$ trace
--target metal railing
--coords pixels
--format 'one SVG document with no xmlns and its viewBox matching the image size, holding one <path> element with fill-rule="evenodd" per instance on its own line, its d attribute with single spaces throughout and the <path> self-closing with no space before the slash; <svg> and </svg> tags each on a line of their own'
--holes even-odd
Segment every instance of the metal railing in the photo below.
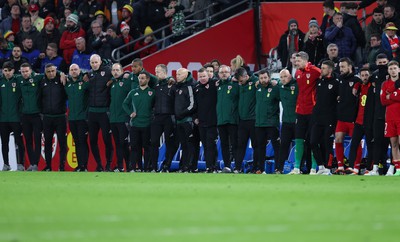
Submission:
<svg viewBox="0 0 400 242">
<path fill-rule="evenodd" d="M 211 27 L 212 21 L 223 14 L 243 4 L 248 2 L 248 8 L 242 10 L 244 11 L 250 8 L 253 4 L 253 0 L 243 0 L 217 13 L 210 15 L 210 9 L 218 5 L 219 3 L 214 2 L 205 8 L 192 13 L 184 18 L 182 21 L 185 21 L 185 23 L 192 23 L 183 29 L 176 33 L 172 33 L 166 36 L 164 31 L 172 26 L 169 24 L 159 29 L 155 30 L 152 34 L 161 33 L 163 37 L 146 46 L 134 51 L 130 53 L 126 53 L 125 55 L 121 56 L 121 50 L 129 46 L 133 45 L 137 42 L 145 39 L 146 37 L 145 35 L 133 41 L 126 44 L 120 46 L 114 49 L 111 54 L 112 60 L 116 62 L 121 62 L 121 61 L 135 56 L 142 51 L 152 46 L 157 45 L 161 45 L 163 49 L 170 38 L 177 37 L 181 36 L 188 31 L 190 31 L 203 24 L 205 24 L 205 28 Z M 191 18 L 197 14 L 205 13 L 206 15 L 205 19 L 199 20 L 191 20 Z"/>
</svg>

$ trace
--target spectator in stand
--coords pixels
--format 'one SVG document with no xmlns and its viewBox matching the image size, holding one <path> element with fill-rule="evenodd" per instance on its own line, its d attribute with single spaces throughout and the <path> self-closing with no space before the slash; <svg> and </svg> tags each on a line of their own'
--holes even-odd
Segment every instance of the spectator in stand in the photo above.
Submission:
<svg viewBox="0 0 400 242">
<path fill-rule="evenodd" d="M 121 38 L 118 37 L 116 33 L 116 27 L 113 25 L 109 25 L 111 26 L 108 26 L 107 30 L 103 36 L 100 36 L 100 38 L 92 42 L 92 47 L 96 53 L 101 53 L 102 57 L 105 59 L 112 59 L 111 54 L 114 49 L 124 44 Z"/>
<path fill-rule="evenodd" d="M 304 40 L 304 51 L 308 54 L 310 59 L 309 60 L 311 63 L 315 65 L 319 63 L 319 61 L 325 56 L 324 39 L 322 33 L 319 28 L 317 20 L 316 21 L 314 18 L 310 20 L 309 25 L 309 30 L 306 34 Z"/>
<path fill-rule="evenodd" d="M 400 26 L 400 18 L 398 14 L 396 14 L 395 10 L 396 10 L 394 6 L 388 4 L 384 6 L 384 22 L 387 23 L 392 22 L 399 30 Z M 400 35 L 400 33 L 398 29 L 397 31 L 397 35 Z"/>
<path fill-rule="evenodd" d="M 105 13 L 101 10 L 97 10 L 99 11 L 96 11 L 94 19 L 95 20 L 99 22 L 103 31 L 107 31 L 106 30 L 110 23 L 106 16 L 105 17 Z"/>
<path fill-rule="evenodd" d="M 51 17 L 46 17 L 44 20 L 44 27 L 40 33 L 39 38 L 37 45 L 37 50 L 38 48 L 41 53 L 42 57 L 44 57 L 45 53 L 48 43 L 56 43 L 56 44 L 60 43 L 61 35 L 59 31 L 56 27 L 56 21 Z"/>
<path fill-rule="evenodd" d="M 91 23 L 94 19 L 95 14 L 98 10 L 102 10 L 105 8 L 104 7 L 100 1 L 90 0 L 83 0 L 79 5 L 77 9 L 78 16 L 84 30 L 88 32 Z"/>
<path fill-rule="evenodd" d="M 58 28 L 61 35 L 62 35 L 62 34 L 67 28 L 67 24 L 66 24 L 68 16 L 73 13 L 73 10 L 70 8 L 65 8 L 63 14 L 63 18 L 60 19 L 60 21 L 59 28 Z"/>
<path fill-rule="evenodd" d="M 339 50 L 337 45 L 333 43 L 332 43 L 327 46 L 327 55 L 328 57 L 321 60 L 318 65 L 319 69 L 321 66 L 323 61 L 328 60 L 330 60 L 334 62 L 335 70 L 334 68 L 334 73 L 338 75 L 340 74 L 339 64 L 339 60 L 338 56 Z"/>
<path fill-rule="evenodd" d="M 50 13 L 55 13 L 55 10 L 54 1 L 46 0 L 38 0 L 37 2 L 39 6 L 39 16 L 43 19 L 47 17 Z"/>
<path fill-rule="evenodd" d="M 18 44 L 22 44 L 22 40 L 29 36 L 33 41 L 34 39 L 34 47 L 36 48 L 37 43 L 39 38 L 40 33 L 37 31 L 36 27 L 32 26 L 32 24 L 31 19 L 29 15 L 24 15 L 22 18 L 21 26 L 22 26 L 20 31 L 17 34 L 16 39 L 16 43 Z"/>
<path fill-rule="evenodd" d="M 383 14 L 383 8 L 375 8 L 373 11 L 373 18 L 371 22 L 372 23 L 369 23 L 365 29 L 365 37 L 367 41 L 370 40 L 372 35 L 375 34 L 382 35 L 385 24 L 383 20 L 384 15 Z M 366 47 L 368 48 L 370 47 L 370 43 L 367 43 Z M 374 58 L 373 63 L 375 60 Z"/>
<path fill-rule="evenodd" d="M 324 36 L 326 29 L 334 25 L 333 20 L 333 16 L 336 12 L 333 0 L 325 0 L 323 4 L 324 17 L 323 18 L 320 28 Z"/>
<path fill-rule="evenodd" d="M 88 40 L 89 45 L 93 46 L 93 42 L 94 42 L 100 39 L 101 38 L 105 37 L 105 32 L 102 31 L 102 29 L 101 22 L 100 24 L 97 20 L 93 20 L 91 24 L 91 28 L 87 33 L 86 39 Z"/>
<path fill-rule="evenodd" d="M 10 30 L 8 31 L 4 34 L 4 40 L 6 41 L 7 45 L 6 49 L 8 50 L 12 50 L 15 45 L 15 33 Z"/>
<path fill-rule="evenodd" d="M 391 53 L 383 48 L 381 39 L 381 35 L 376 34 L 372 34 L 370 38 L 370 47 L 368 50 L 367 62 L 364 66 L 369 68 L 371 71 L 375 71 L 377 68 L 376 63 L 375 65 L 376 58 L 379 54 L 383 53 L 387 55 L 390 55 Z"/>
<path fill-rule="evenodd" d="M 210 61 L 210 64 L 213 66 L 215 75 L 218 75 L 219 69 L 221 65 L 220 61 L 218 59 L 214 59 Z"/>
<path fill-rule="evenodd" d="M 28 35 L 22 42 L 22 57 L 26 57 L 24 58 L 28 59 L 28 63 L 32 66 L 33 66 L 39 57 L 40 53 L 41 52 L 37 49 L 34 49 L 33 46 L 33 41 Z"/>
<path fill-rule="evenodd" d="M 358 5 L 357 4 L 353 2 L 349 2 L 346 6 L 346 13 L 343 14 L 343 25 L 349 27 L 352 31 L 356 40 L 356 49 L 352 57 L 354 61 L 355 66 L 359 66 L 362 64 L 363 52 L 364 49 L 366 44 L 365 35 L 357 18 L 357 9 Z"/>
<path fill-rule="evenodd" d="M 4 39 L 0 37 L 0 66 L 2 66 L 4 61 L 5 60 L 9 58 L 11 56 L 12 50 L 9 50 L 8 48 L 7 41 Z"/>
<path fill-rule="evenodd" d="M 15 66 L 10 62 L 5 62 L 2 67 L 2 73 L 3 75 L 0 79 L 0 83 L 1 87 L 0 92 L 0 125 L 1 147 L 4 164 L 3 171 L 7 171 L 10 170 L 9 161 L 9 139 L 11 132 L 13 132 L 16 145 L 18 149 L 17 162 L 17 171 L 24 171 L 24 162 L 25 150 L 22 135 L 22 128 L 20 120 L 20 116 L 19 107 L 21 103 L 21 86 L 15 74 Z"/>
<path fill-rule="evenodd" d="M 396 30 L 397 32 L 398 30 L 394 23 L 390 22 L 388 23 L 387 23 L 385 27 L 384 32 L 382 35 L 382 45 L 383 49 L 387 51 L 389 54 L 388 56 L 390 61 L 391 60 L 395 58 L 398 59 L 400 58 L 400 47 L 399 38 L 396 34 Z"/>
<path fill-rule="evenodd" d="M 39 32 L 43 29 L 44 23 L 44 19 L 39 16 L 39 6 L 35 4 L 31 4 L 30 6 L 29 4 L 29 13 L 31 17 L 31 19 L 32 25 L 36 27 L 36 28 Z"/>
<path fill-rule="evenodd" d="M 76 45 L 75 40 L 80 37 L 85 37 L 85 31 L 80 27 L 79 23 L 79 19 L 77 15 L 75 14 L 70 14 L 67 18 L 67 30 L 63 32 L 63 33 L 61 37 L 59 48 L 63 50 L 63 54 L 65 62 L 69 65 L 71 64 L 72 58 L 73 53 L 76 47 Z"/>
<path fill-rule="evenodd" d="M 168 8 L 165 14 L 166 17 L 170 19 L 172 32 L 174 34 L 176 34 L 171 38 L 171 42 L 175 43 L 176 42 L 180 40 L 181 40 L 187 36 L 183 31 L 185 27 L 184 14 L 183 9 L 184 11 L 184 7 L 176 0 L 171 0 L 168 6 Z"/>
<path fill-rule="evenodd" d="M 18 0 L 3 0 L 2 2 L 1 0 L 0 7 L 3 3 L 4 4 L 1 9 L 0 15 L 1 15 L 3 20 L 11 16 L 12 6 L 16 4 L 19 6 L 18 4 Z"/>
<path fill-rule="evenodd" d="M 59 71 L 63 72 L 67 72 L 67 66 L 64 60 L 61 56 L 58 56 L 58 48 L 56 43 L 49 43 L 46 48 L 45 53 L 46 53 L 44 57 L 40 56 L 39 57 L 33 67 L 35 71 L 40 73 L 44 73 L 45 69 L 45 66 L 50 63 L 51 63 L 56 66 Z"/>
<path fill-rule="evenodd" d="M 142 40 L 136 42 L 134 49 L 134 51 L 136 51 L 142 48 L 146 48 L 139 52 L 139 57 L 142 58 L 156 52 L 158 50 L 158 46 L 155 44 L 153 44 L 156 40 L 152 30 L 150 26 L 147 26 L 144 32 L 144 34 L 145 38 Z"/>
<path fill-rule="evenodd" d="M 282 64 L 282 68 L 288 66 L 290 57 L 294 52 L 297 52 L 303 49 L 305 35 L 302 31 L 298 29 L 298 24 L 297 20 L 291 18 L 288 22 L 288 29 L 280 38 L 278 46 L 278 56 L 280 59 Z"/>
<path fill-rule="evenodd" d="M 136 20 L 133 15 L 134 15 L 134 10 L 132 6 L 128 5 L 124 5 L 121 11 L 122 20 L 118 23 L 118 26 L 121 26 L 123 22 L 124 23 L 129 26 L 129 35 L 133 37 L 135 39 L 139 38 L 141 34 L 140 27 L 139 23 Z M 117 34 L 122 34 L 122 30 L 118 29 Z"/>
<path fill-rule="evenodd" d="M 71 64 L 77 64 L 80 68 L 82 72 L 86 72 L 90 71 L 91 67 L 90 66 L 90 57 L 92 56 L 93 52 L 89 45 L 87 47 L 85 38 L 81 37 L 79 37 L 75 40 L 76 48 L 72 56 L 72 59 Z"/>
<path fill-rule="evenodd" d="M 121 34 L 120 39 L 122 40 L 123 44 L 127 44 L 133 41 L 134 41 L 134 39 L 130 34 L 130 29 L 129 25 L 124 22 L 122 22 L 120 26 Z M 121 49 L 121 56 L 125 56 L 134 51 L 134 45 L 130 44 L 132 45 L 127 45 L 125 48 Z M 130 60 L 135 57 L 134 56 L 130 56 L 132 57 L 122 60 L 121 59 L 121 64 L 124 66 L 130 63 Z"/>
<path fill-rule="evenodd" d="M 145 8 L 144 22 L 142 22 L 142 27 L 149 25 L 155 31 L 168 25 L 169 24 L 168 20 L 165 16 L 166 10 L 168 5 L 167 4 L 165 0 L 151 0 L 153 1 L 148 1 Z M 162 39 L 163 35 L 166 36 L 171 32 L 171 30 L 165 27 L 164 31 L 157 32 L 155 35 L 157 39 Z"/>
<path fill-rule="evenodd" d="M 14 33 L 18 33 L 20 31 L 21 25 L 21 19 L 20 17 L 21 13 L 21 9 L 19 5 L 17 4 L 13 4 L 11 7 L 10 16 L 9 16 L 6 18 L 4 18 L 4 16 L 2 21 L 0 21 L 0 34 L 3 34 L 10 30 L 14 32 Z"/>
<path fill-rule="evenodd" d="M 333 19 L 334 25 L 328 28 L 325 33 L 325 41 L 328 43 L 334 43 L 338 46 L 339 52 L 338 57 L 347 57 L 351 58 L 355 52 L 357 45 L 356 40 L 352 31 L 349 27 L 343 25 L 343 14 L 338 12 L 334 14 Z"/>
<path fill-rule="evenodd" d="M 394 83 L 399 82 L 399 74 L 400 70 L 398 61 L 392 61 L 388 63 L 388 71 L 390 78 L 383 83 L 381 91 L 380 98 L 382 105 L 386 106 L 385 123 L 385 137 L 390 138 L 390 142 L 392 150 L 392 157 L 393 159 L 392 164 L 388 170 L 386 176 L 400 176 L 400 152 L 399 148 L 400 126 L 400 117 L 399 113 L 400 105 L 400 101 L 398 93 L 400 87 Z M 396 168 L 396 173 L 394 173 L 394 168 Z"/>
<path fill-rule="evenodd" d="M 71 12 L 75 11 L 77 9 L 78 5 L 78 0 L 62 0 L 62 2 L 61 4 L 59 0 L 58 3 L 58 14 L 57 16 L 61 21 L 64 17 L 64 10 L 68 8 L 72 10 Z M 64 20 L 65 22 L 65 19 Z"/>
<path fill-rule="evenodd" d="M 348 2 L 341 2 L 340 4 L 340 8 L 339 12 L 343 14 L 344 13 L 346 13 L 346 9 Z"/>
<path fill-rule="evenodd" d="M 28 59 L 27 59 L 24 57 L 22 57 L 22 48 L 18 45 L 17 45 L 13 47 L 11 56 L 10 57 L 8 60 L 9 61 L 12 63 L 17 73 L 19 73 L 20 69 L 20 66 L 24 63 L 29 63 Z"/>
</svg>

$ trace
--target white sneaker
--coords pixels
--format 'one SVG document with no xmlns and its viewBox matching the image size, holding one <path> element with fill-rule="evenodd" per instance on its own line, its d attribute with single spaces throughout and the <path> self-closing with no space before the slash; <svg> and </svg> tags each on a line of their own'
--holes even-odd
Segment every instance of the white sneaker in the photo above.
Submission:
<svg viewBox="0 0 400 242">
<path fill-rule="evenodd" d="M 292 175 L 299 175 L 300 173 L 300 169 L 299 168 L 295 168 L 290 172 L 287 174 Z"/>
<path fill-rule="evenodd" d="M 386 176 L 393 176 L 394 174 L 394 166 L 392 165 L 391 164 L 386 174 Z"/>
<path fill-rule="evenodd" d="M 385 176 L 393 176 L 394 175 L 393 172 L 388 171 Z"/>
<path fill-rule="evenodd" d="M 10 171 L 11 169 L 11 167 L 9 165 L 5 164 L 4 163 L 2 171 Z"/>
<path fill-rule="evenodd" d="M 17 171 L 25 171 L 25 169 L 23 165 L 22 164 L 18 164 L 17 167 Z"/>
<path fill-rule="evenodd" d="M 331 173 L 330 169 L 324 168 L 326 169 L 321 169 L 315 174 L 318 175 L 331 175 Z"/>
<path fill-rule="evenodd" d="M 363 174 L 366 176 L 379 176 L 379 172 L 378 171 L 370 170 L 372 171 L 367 171 Z"/>
<path fill-rule="evenodd" d="M 309 175 L 316 175 L 317 174 L 316 169 L 311 169 Z"/>
</svg>

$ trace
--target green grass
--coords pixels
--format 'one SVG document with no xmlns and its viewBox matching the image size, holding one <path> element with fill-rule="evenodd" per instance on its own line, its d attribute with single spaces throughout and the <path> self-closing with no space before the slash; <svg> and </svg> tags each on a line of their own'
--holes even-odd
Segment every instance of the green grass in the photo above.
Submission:
<svg viewBox="0 0 400 242">
<path fill-rule="evenodd" d="M 183 174 L 73 173 L 42 173 L 0 172 L 0 241 L 58 241 L 97 241 L 175 241 L 202 242 L 219 241 L 336 241 L 397 241 L 400 219 L 398 207 L 400 200 L 400 179 L 395 177 L 325 176 L 244 175 L 222 174 Z"/>
</svg>

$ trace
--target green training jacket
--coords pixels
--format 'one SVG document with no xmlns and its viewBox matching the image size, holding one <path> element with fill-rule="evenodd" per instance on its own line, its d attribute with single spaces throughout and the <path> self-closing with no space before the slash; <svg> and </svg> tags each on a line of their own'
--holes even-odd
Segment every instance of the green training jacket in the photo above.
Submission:
<svg viewBox="0 0 400 242">
<path fill-rule="evenodd" d="M 152 115 L 152 111 L 154 103 L 154 99 L 155 95 L 154 90 L 148 87 L 143 90 L 139 88 L 134 89 L 129 92 L 123 103 L 123 108 L 128 115 L 130 116 L 131 113 L 136 112 L 136 117 L 130 119 L 130 125 L 134 127 L 146 127 L 150 126 Z"/>
<path fill-rule="evenodd" d="M 279 93 L 279 89 L 278 85 L 273 87 L 270 83 L 266 86 L 259 85 L 259 86 L 256 92 L 256 106 L 255 110 L 256 116 L 256 120 L 255 127 L 279 127 L 279 116 L 280 112 L 279 105 L 280 100 Z"/>
</svg>

